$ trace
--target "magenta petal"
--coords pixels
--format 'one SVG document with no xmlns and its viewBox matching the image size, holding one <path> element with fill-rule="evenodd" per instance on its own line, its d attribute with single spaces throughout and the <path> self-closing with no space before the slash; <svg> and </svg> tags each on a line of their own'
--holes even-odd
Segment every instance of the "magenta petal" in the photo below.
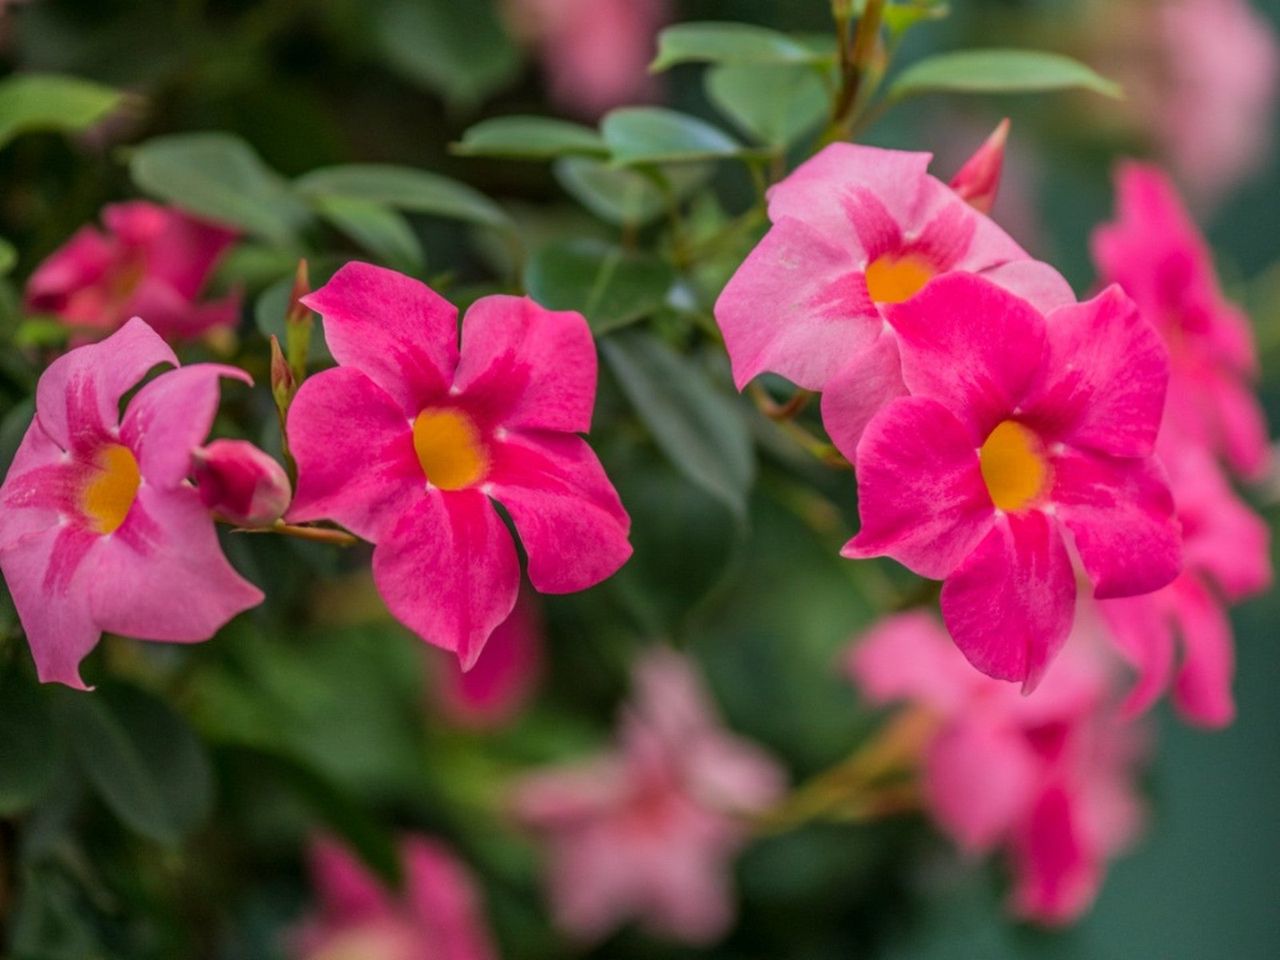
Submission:
<svg viewBox="0 0 1280 960">
<path fill-rule="evenodd" d="M 325 286 L 303 298 L 303 303 L 323 317 L 326 343 L 339 364 L 362 371 L 396 401 L 410 418 L 447 391 L 458 361 L 457 312 L 453 306 L 421 282 L 391 270 L 359 262 L 351 262 L 342 267 Z"/>
<path fill-rule="evenodd" d="M 205 440 L 216 416 L 219 396 L 219 377 L 227 377 L 252 385 L 252 378 L 244 371 L 234 367 L 214 364 L 195 364 L 166 372 L 145 385 L 131 401 L 125 413 L 121 433 L 122 440 L 137 456 L 141 473 L 150 484 L 171 488 L 183 483 L 192 471 L 192 454 Z"/>
<path fill-rule="evenodd" d="M 464 669 L 473 666 L 490 634 L 509 616 L 515 604 L 519 586 L 519 565 L 511 535 L 486 497 L 478 491 L 443 492 L 431 489 L 380 538 L 373 560 L 374 582 L 392 614 L 426 641 L 456 653 Z"/>
<path fill-rule="evenodd" d="M 512 434 L 507 440 L 493 445 L 494 460 L 486 490 L 509 512 L 528 556 L 528 576 L 535 589 L 545 593 L 568 593 L 588 588 L 614 574 L 633 553 L 628 538 L 630 520 L 592 449 L 579 437 L 552 433 Z"/>
<path fill-rule="evenodd" d="M 881 317 L 869 297 L 863 273 L 865 265 L 805 223 L 785 217 L 775 224 L 735 273 L 716 302 L 714 311 L 731 360 L 735 382 L 740 390 L 761 372 L 774 372 L 807 389 L 821 389 L 858 352 L 874 341 L 882 327 Z"/>
<path fill-rule="evenodd" d="M 50 531 L 60 523 L 63 517 L 77 514 L 80 509 L 79 501 L 87 468 L 81 463 L 66 458 L 62 449 L 50 438 L 37 419 L 33 418 L 19 446 L 0 490 L 0 550 L 14 546 L 25 537 Z"/>
<path fill-rule="evenodd" d="M 1223 453 L 1227 461 L 1236 472 L 1246 479 L 1257 480 L 1265 474 L 1271 461 L 1271 448 L 1265 414 L 1252 387 L 1246 383 L 1223 376 L 1215 382 L 1205 385 L 1212 389 L 1213 409 L 1217 416 Z"/>
<path fill-rule="evenodd" d="M 1168 352 L 1153 326 L 1139 315 L 1136 305 L 1114 284 L 1089 302 L 1062 307 L 1051 314 L 1047 323 L 1049 348 L 1044 378 L 1025 406 L 1025 421 L 1046 435 L 1113 456 L 1142 457 L 1151 455 L 1162 418 L 1169 375 Z"/>
<path fill-rule="evenodd" d="M 288 421 L 289 446 L 298 466 L 297 488 L 287 519 L 296 522 L 326 518 L 334 520 L 364 538 L 376 543 L 417 501 L 427 483 L 414 449 L 410 421 L 390 396 L 358 369 L 336 368 L 312 376 L 305 381 L 291 405 Z"/>
<path fill-rule="evenodd" d="M 497 955 L 484 922 L 479 892 L 469 872 L 447 847 L 437 841 L 413 836 L 403 844 L 402 853 L 405 863 L 405 897 L 412 916 L 422 928 L 424 952 L 434 960 L 494 960 Z"/>
<path fill-rule="evenodd" d="M 1070 559 L 1057 525 L 1038 510 L 1022 515 L 1006 515 L 942 586 L 941 603 L 944 620 L 958 647 L 978 670 L 997 679 L 1022 682 L 1026 692 L 1033 690 L 1069 634 L 1073 619 L 1076 587 Z"/>
<path fill-rule="evenodd" d="M 1152 594 L 1101 601 L 1099 605 L 1116 646 L 1124 658 L 1137 672 L 1137 678 L 1121 706 L 1125 715 L 1131 717 L 1148 711 L 1168 688 L 1174 671 L 1175 651 L 1174 626 L 1170 608 L 1172 591 L 1176 589 L 1176 583 Z"/>
<path fill-rule="evenodd" d="M 143 201 L 134 201 L 107 206 L 102 213 L 102 221 L 111 233 L 131 245 L 145 249 L 148 274 L 165 282 L 190 304 L 200 293 L 219 258 L 237 238 L 232 230 L 193 218 L 180 211 Z"/>
<path fill-rule="evenodd" d="M 464 672 L 453 657 L 435 669 L 435 687 L 442 713 L 456 725 L 476 729 L 499 727 L 512 720 L 533 694 L 543 674 L 543 651 L 542 626 L 531 594 L 522 593 L 511 615 L 493 632 L 473 668 Z"/>
<path fill-rule="evenodd" d="M 144 482 L 123 525 L 104 540 L 92 558 L 93 574 L 88 590 L 94 618 L 102 630 L 140 639 L 176 642 L 197 642 L 209 639 L 235 615 L 263 602 L 262 592 L 238 574 L 223 555 L 212 520 L 192 487 L 165 490 Z"/>
<path fill-rule="evenodd" d="M 56 359 L 43 373 L 37 387 L 37 416 L 50 437 L 64 449 L 80 448 L 98 442 L 113 433 L 119 421 L 119 400 L 152 368 L 161 364 L 177 365 L 177 358 L 169 346 L 142 320 L 135 317 L 110 336 L 98 343 L 77 348 Z"/>
<path fill-rule="evenodd" d="M 1030 304 L 977 276 L 955 272 L 935 279 L 911 300 L 886 308 L 886 316 L 898 333 L 904 381 L 911 395 L 932 398 L 963 418 L 977 448 L 999 421 L 1008 418 L 1040 374 L 1045 355 L 1046 335 L 1044 319 Z"/>
<path fill-rule="evenodd" d="M 1163 473 L 1156 460 L 1119 460 L 1068 451 L 1053 459 L 1053 499 L 1057 515 L 1072 533 L 1079 554 L 1099 600 L 1153 592 L 1171 582 L 1183 568 L 1180 529 L 1174 517 L 1174 503 Z"/>
<path fill-rule="evenodd" d="M 393 915 L 397 907 L 384 885 L 344 844 L 327 837 L 319 837 L 312 844 L 308 855 L 312 879 L 328 922 L 338 925 L 356 924 Z"/>
<path fill-rule="evenodd" d="M 980 473 L 977 451 L 966 429 L 943 406 L 927 398 L 909 397 L 895 400 L 868 425 L 857 451 L 857 472 L 861 529 L 841 553 L 849 558 L 889 555 L 922 576 L 938 580 L 948 576 L 987 534 L 995 514 Z"/>
<path fill-rule="evenodd" d="M 1205 727 L 1220 728 L 1229 725 L 1235 717 L 1235 704 L 1232 689 L 1235 661 L 1233 636 L 1230 621 L 1217 600 L 1194 577 L 1182 577 L 1171 587 L 1173 604 L 1183 643 L 1183 661 L 1175 682 L 1174 698 L 1184 715 L 1194 722 Z"/>
<path fill-rule="evenodd" d="M 474 303 L 463 318 L 461 355 L 452 392 L 461 395 L 468 409 L 487 421 L 510 428 L 539 429 L 569 432 L 589 431 L 596 390 L 597 360 L 594 339 L 583 315 L 573 312 L 546 310 L 527 297 L 489 296 Z"/>
<path fill-rule="evenodd" d="M 113 265 L 119 245 L 93 226 L 85 226 L 77 230 L 67 242 L 47 258 L 33 272 L 25 289 L 25 303 L 33 311 L 64 315 L 69 297 L 78 291 L 98 283 Z M 103 318 L 103 324 L 109 323 L 111 318 Z"/>
<path fill-rule="evenodd" d="M 1062 786 L 1054 785 L 1044 791 L 1019 831 L 1014 848 L 1014 864 L 1017 881 L 1013 896 L 1014 908 L 1023 916 L 1048 924 L 1061 924 L 1075 919 L 1092 901 L 1101 882 L 1102 870 L 1101 858 L 1085 839 L 1076 806 L 1070 794 Z"/>
<path fill-rule="evenodd" d="M 851 462 L 855 460 L 858 444 L 867 425 L 886 404 L 907 392 L 902 380 L 901 365 L 895 334 L 886 330 L 869 347 L 853 356 L 849 364 L 829 381 L 821 398 L 821 414 L 825 429 L 838 450 Z"/>
<path fill-rule="evenodd" d="M 870 703 L 882 705 L 894 702 L 921 702 L 944 717 L 957 714 L 969 701 L 981 680 L 958 652 L 942 625 L 933 615 L 920 611 L 910 611 L 883 618 L 853 645 L 846 662 L 848 671 Z"/>
</svg>

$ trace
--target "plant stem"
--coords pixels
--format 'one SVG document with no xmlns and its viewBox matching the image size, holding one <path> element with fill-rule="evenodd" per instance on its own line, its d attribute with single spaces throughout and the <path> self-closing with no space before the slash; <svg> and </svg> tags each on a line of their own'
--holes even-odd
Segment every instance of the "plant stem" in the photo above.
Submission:
<svg viewBox="0 0 1280 960">
<path fill-rule="evenodd" d="M 857 22 L 851 49 L 847 37 L 848 29 L 847 20 L 837 14 L 837 29 L 839 33 L 841 84 L 832 111 L 830 120 L 820 142 L 823 146 L 849 137 L 855 111 L 879 43 L 885 0 L 866 0 L 862 15 Z"/>
</svg>

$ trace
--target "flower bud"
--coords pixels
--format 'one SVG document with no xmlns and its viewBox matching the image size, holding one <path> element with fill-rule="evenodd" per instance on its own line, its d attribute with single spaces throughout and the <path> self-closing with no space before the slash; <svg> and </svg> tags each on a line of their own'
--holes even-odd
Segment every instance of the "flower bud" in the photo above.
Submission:
<svg viewBox="0 0 1280 960">
<path fill-rule="evenodd" d="M 249 442 L 238 440 L 218 440 L 194 451 L 194 476 L 202 501 L 211 512 L 230 522 L 243 527 L 269 527 L 283 515 L 291 500 L 290 484 L 284 469 L 273 459 Z"/>
<path fill-rule="evenodd" d="M 982 213 L 989 213 L 994 205 L 998 191 L 1010 122 L 1006 117 L 997 127 L 985 142 L 962 167 L 950 183 L 951 188 L 972 207 Z"/>
</svg>

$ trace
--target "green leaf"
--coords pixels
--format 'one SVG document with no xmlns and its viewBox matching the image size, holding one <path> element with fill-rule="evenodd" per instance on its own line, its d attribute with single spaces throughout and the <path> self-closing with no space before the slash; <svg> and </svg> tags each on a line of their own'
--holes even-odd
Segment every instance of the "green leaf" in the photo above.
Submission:
<svg viewBox="0 0 1280 960">
<path fill-rule="evenodd" d="M 376 257 L 384 265 L 409 273 L 420 271 L 424 265 L 425 257 L 418 238 L 402 214 L 374 201 L 342 196 L 317 196 L 314 202 L 322 218 Z"/>
<path fill-rule="evenodd" d="M 234 226 L 277 243 L 291 243 L 310 217 L 305 205 L 291 191 L 286 181 L 268 167 L 247 143 L 228 134 L 211 132 L 173 135 L 152 139 L 135 148 L 130 159 L 130 171 L 135 184 L 143 191 L 206 219 Z"/>
<path fill-rule="evenodd" d="M 4 276 L 11 272 L 17 261 L 18 256 L 17 251 L 13 244 L 7 240 L 0 238 L 0 276 Z"/>
<path fill-rule="evenodd" d="M 56 705 L 64 733 L 83 774 L 109 808 L 130 828 L 165 845 L 174 845 L 208 818 L 213 802 L 213 773 L 202 744 L 186 721 L 161 700 L 138 689 L 119 684 L 105 684 L 92 693 L 61 691 Z"/>
<path fill-rule="evenodd" d="M 734 65 L 718 66 L 706 72 L 704 82 L 708 97 L 717 108 L 736 123 L 743 131 L 774 147 L 783 149 L 820 124 L 828 112 L 828 96 L 821 82 L 809 67 L 785 65 Z"/>
<path fill-rule="evenodd" d="M 660 107 L 627 107 L 611 111 L 601 122 L 601 132 L 615 162 L 625 165 L 688 162 L 736 156 L 743 152 L 743 146 L 726 132 L 695 117 Z"/>
<path fill-rule="evenodd" d="M 1114 98 L 1123 96 L 1119 85 L 1101 76 L 1080 62 L 1059 54 L 1015 49 L 980 49 L 938 54 L 916 62 L 904 70 L 891 84 L 888 95 L 891 102 L 930 92 L 981 93 L 1035 92 L 1076 88 L 1089 90 Z"/>
<path fill-rule="evenodd" d="M 36 131 L 58 131 L 73 132 L 85 129 L 108 115 L 122 103 L 125 95 L 120 91 L 79 78 L 49 74 L 22 74 L 0 81 L 0 147 L 21 134 Z"/>
<path fill-rule="evenodd" d="M 300 178 L 295 184 L 300 192 L 310 197 L 340 197 L 370 201 L 409 212 L 427 214 L 503 229 L 511 227 L 511 221 L 498 205 L 474 188 L 450 178 L 407 167 L 376 164 L 352 164 L 319 169 Z"/>
<path fill-rule="evenodd" d="M 597 336 L 639 320 L 662 306 L 675 278 L 674 270 L 662 260 L 651 255 L 627 252 L 618 247 L 594 239 L 579 238 L 551 244 L 536 251 L 527 264 L 524 275 L 524 284 L 530 295 L 545 308 L 560 310 L 575 310 L 584 314 Z"/>
<path fill-rule="evenodd" d="M 580 203 L 599 218 L 615 225 L 642 226 L 661 216 L 666 206 L 662 192 L 652 180 L 635 171 L 611 166 L 606 163 L 585 157 L 565 157 L 556 162 L 553 167 L 553 173 L 563 188 Z"/>
<path fill-rule="evenodd" d="M 831 62 L 835 57 L 834 42 L 825 50 L 788 35 L 755 25 L 727 22 L 695 22 L 675 25 L 662 31 L 658 39 L 658 55 L 649 68 L 654 72 L 663 71 L 678 63 L 705 62 L 724 64 L 818 64 Z"/>
<path fill-rule="evenodd" d="M 49 711 L 41 689 L 35 683 L 25 682 L 16 673 L 10 672 L 0 682 L 0 702 L 4 705 L 0 715 L 0 816 L 11 816 L 28 808 L 38 799 L 48 785 L 56 769 L 54 758 L 56 748 Z"/>
<path fill-rule="evenodd" d="M 492 3 L 484 0 L 459 3 L 455 0 L 389 0 L 374 19 L 375 35 L 390 65 L 408 79 L 436 92 L 451 103 L 470 108 L 514 80 L 520 66 L 520 55 L 503 26 Z"/>
<path fill-rule="evenodd" d="M 888 4 L 883 11 L 883 24 L 892 36 L 899 37 L 920 23 L 943 19 L 950 15 L 950 6 L 941 0 L 914 0 L 914 2 L 901 2 Z"/>
<path fill-rule="evenodd" d="M 608 148 L 598 133 L 589 127 L 559 119 L 536 116 L 507 116 L 485 120 L 465 130 L 461 141 L 453 146 L 453 152 L 464 155 L 536 160 L 547 160 L 566 155 L 584 155 L 604 158 L 608 155 Z"/>
<path fill-rule="evenodd" d="M 601 341 L 601 350 L 618 383 L 668 459 L 686 477 L 725 504 L 740 521 L 745 521 L 748 495 L 755 478 L 754 453 L 748 427 L 735 402 L 713 385 L 704 370 L 651 335 L 637 331 L 624 331 Z"/>
</svg>

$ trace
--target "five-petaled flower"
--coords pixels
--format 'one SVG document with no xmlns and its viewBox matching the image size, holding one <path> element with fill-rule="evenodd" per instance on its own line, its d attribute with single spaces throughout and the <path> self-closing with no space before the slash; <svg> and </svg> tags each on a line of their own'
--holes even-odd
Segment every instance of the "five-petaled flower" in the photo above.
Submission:
<svg viewBox="0 0 1280 960">
<path fill-rule="evenodd" d="M 146 640 L 193 642 L 209 639 L 230 617 L 261 602 L 263 594 L 235 572 L 221 552 L 212 518 L 189 479 L 195 449 L 205 440 L 217 410 L 219 376 L 250 382 L 243 370 L 202 363 L 165 372 L 139 389 L 120 418 L 120 401 L 154 365 L 178 363 L 170 347 L 137 317 L 101 343 L 80 347 L 55 360 L 39 379 L 35 413 L 0 492 L 0 566 L 26 632 L 40 679 L 84 688 L 78 667 L 105 631 Z"/>
<path fill-rule="evenodd" d="M 594 453 L 579 435 L 589 429 L 596 388 L 597 357 L 591 333 L 580 313 L 547 311 L 525 297 L 491 296 L 477 301 L 463 318 L 460 348 L 456 309 L 422 283 L 390 270 L 351 262 L 304 302 L 323 316 L 327 343 L 340 366 L 309 378 L 300 389 L 287 418 L 290 447 L 300 470 L 290 520 L 333 519 L 374 544 L 374 581 L 393 614 L 427 641 L 455 652 L 465 668 L 475 663 L 488 636 L 508 617 L 516 601 L 521 574 L 513 540 L 490 498 L 506 508 L 528 556 L 528 579 L 539 592 L 562 593 L 586 589 L 614 573 L 631 554 L 628 517 Z"/>
<path fill-rule="evenodd" d="M 900 343 L 903 376 L 910 395 L 893 401 L 872 420 L 855 452 L 862 528 L 843 550 L 846 557 L 890 556 L 922 576 L 944 580 L 941 610 L 959 648 L 984 674 L 1034 687 L 1071 630 L 1077 583 L 1062 528 L 1069 532 L 1098 598 L 1145 594 L 1169 583 L 1181 569 L 1179 532 L 1165 475 L 1153 455 L 1168 377 L 1168 358 L 1159 337 L 1117 287 L 1090 301 L 1058 308 L 1045 317 L 1027 302 L 975 275 L 954 274 L 934 280 L 919 295 L 886 311 Z"/>
</svg>

